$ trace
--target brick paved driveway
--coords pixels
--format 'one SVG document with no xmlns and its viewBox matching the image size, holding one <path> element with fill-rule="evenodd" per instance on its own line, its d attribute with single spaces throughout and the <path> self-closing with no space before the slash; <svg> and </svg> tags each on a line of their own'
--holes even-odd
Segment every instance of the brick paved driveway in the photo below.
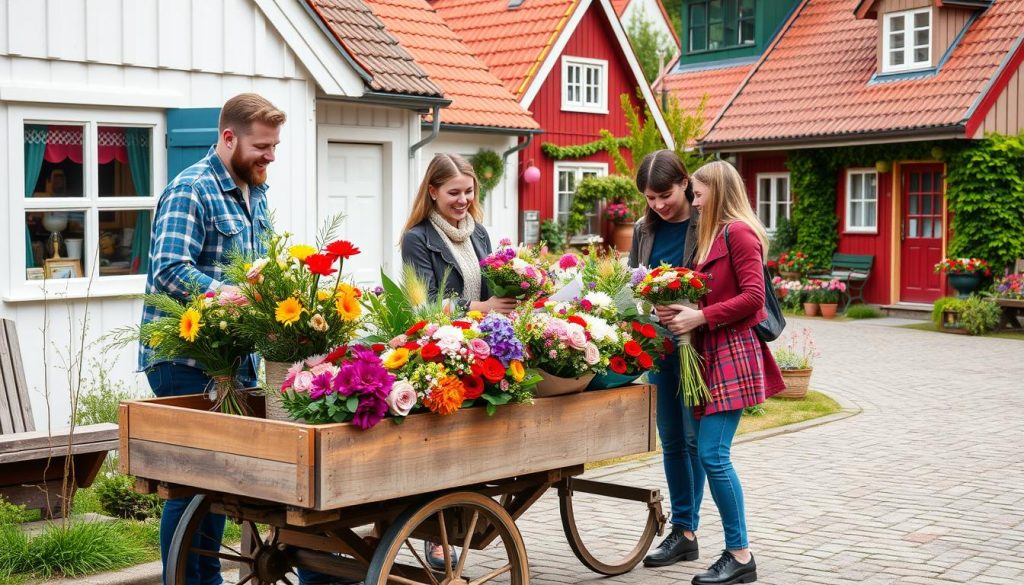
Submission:
<svg viewBox="0 0 1024 585">
<path fill-rule="evenodd" d="M 760 583 L 783 585 L 810 583 L 939 583 L 1024 584 L 1024 342 L 927 333 L 860 322 L 841 323 L 792 319 L 790 329 L 808 326 L 813 330 L 822 352 L 811 384 L 863 409 L 861 415 L 794 433 L 736 445 L 732 453 L 745 487 L 751 543 L 759 564 Z M 687 582 L 716 557 L 724 538 L 709 491 L 702 509 L 704 520 L 699 534 L 703 557 L 698 561 L 655 570 L 641 567 L 621 577 L 602 579 L 579 565 L 561 535 L 556 499 L 548 495 L 520 520 L 530 557 L 534 585 L 589 583 L 656 585 Z M 659 458 L 598 471 L 610 481 L 665 490 Z M 592 502 L 583 504 L 592 534 L 608 533 L 614 525 L 639 523 L 641 510 Z"/>
</svg>

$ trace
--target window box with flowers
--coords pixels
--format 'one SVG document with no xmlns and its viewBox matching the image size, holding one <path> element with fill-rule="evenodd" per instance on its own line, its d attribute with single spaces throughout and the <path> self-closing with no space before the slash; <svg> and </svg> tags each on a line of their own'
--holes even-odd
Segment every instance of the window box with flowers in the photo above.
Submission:
<svg viewBox="0 0 1024 585">
<path fill-rule="evenodd" d="M 945 273 L 950 286 L 956 290 L 958 298 L 965 299 L 980 286 L 982 276 L 989 277 L 993 274 L 986 260 L 975 258 L 946 258 L 935 265 L 935 272 Z"/>
</svg>

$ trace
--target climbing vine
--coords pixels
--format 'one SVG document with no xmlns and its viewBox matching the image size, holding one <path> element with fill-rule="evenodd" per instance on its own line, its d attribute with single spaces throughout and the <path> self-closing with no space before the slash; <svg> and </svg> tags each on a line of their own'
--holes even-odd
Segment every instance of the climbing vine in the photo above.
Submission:
<svg viewBox="0 0 1024 585">
<path fill-rule="evenodd" d="M 587 225 L 587 214 L 593 211 L 597 203 L 601 201 L 609 202 L 614 201 L 627 203 L 633 209 L 636 201 L 641 197 L 632 179 L 621 175 L 611 175 L 602 177 L 590 177 L 583 180 L 578 184 L 573 198 L 565 225 L 565 233 L 574 235 Z"/>
</svg>

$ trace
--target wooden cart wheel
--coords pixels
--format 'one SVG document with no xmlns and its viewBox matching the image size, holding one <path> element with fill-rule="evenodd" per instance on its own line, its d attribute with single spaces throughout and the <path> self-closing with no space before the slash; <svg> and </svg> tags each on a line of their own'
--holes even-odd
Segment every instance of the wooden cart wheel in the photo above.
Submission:
<svg viewBox="0 0 1024 585">
<path fill-rule="evenodd" d="M 384 535 L 372 559 L 364 585 L 475 585 L 489 584 L 529 585 L 529 570 L 525 545 L 519 531 L 510 515 L 495 501 L 480 494 L 469 492 L 455 492 L 437 498 L 422 505 L 410 507 L 397 518 Z M 422 549 L 422 538 L 426 538 L 441 545 L 445 553 L 446 561 L 450 561 L 450 546 L 459 547 L 458 562 L 448 562 L 445 571 L 431 571 Z M 487 529 L 496 530 L 501 545 L 482 551 L 472 549 L 473 536 L 482 534 Z"/>
<path fill-rule="evenodd" d="M 239 564 L 240 574 L 248 576 L 239 581 L 238 585 L 249 583 L 259 585 L 279 582 L 292 585 L 287 575 L 292 572 L 291 562 L 282 546 L 277 545 L 275 531 L 271 530 L 265 537 L 261 537 L 256 524 L 251 521 L 244 521 L 250 529 L 249 533 L 251 541 L 245 547 L 233 548 L 221 544 L 217 550 L 197 549 L 192 546 L 192 540 L 198 529 L 204 516 L 209 512 L 210 502 L 206 495 L 196 495 L 192 500 L 183 513 L 174 533 L 169 549 L 164 582 L 169 585 L 186 585 L 186 564 L 189 553 L 218 558 L 222 561 L 234 561 Z"/>
<path fill-rule="evenodd" d="M 665 521 L 661 508 L 660 496 L 655 492 L 656 501 L 647 501 L 648 513 L 646 524 L 637 544 L 626 556 L 617 562 L 608 563 L 600 561 L 592 554 L 583 541 L 576 523 L 573 506 L 573 485 L 577 483 L 583 484 L 585 480 L 575 480 L 571 477 L 560 486 L 559 495 L 561 518 L 564 533 L 571 548 L 581 563 L 594 572 L 610 576 L 623 574 L 631 570 L 641 561 L 650 547 L 656 534 L 660 533 Z M 635 500 L 642 500 L 638 496 L 631 497 L 616 493 L 603 493 L 602 489 L 595 490 L 586 489 L 587 492 Z M 618 486 L 611 486 L 614 491 L 625 490 L 632 492 L 642 492 L 633 488 L 625 488 Z M 599 485 L 594 482 L 585 482 L 588 484 Z"/>
</svg>

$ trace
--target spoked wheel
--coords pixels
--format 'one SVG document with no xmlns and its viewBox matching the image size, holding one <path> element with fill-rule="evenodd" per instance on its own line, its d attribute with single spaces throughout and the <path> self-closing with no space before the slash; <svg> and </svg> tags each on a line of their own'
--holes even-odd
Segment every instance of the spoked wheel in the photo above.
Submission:
<svg viewBox="0 0 1024 585">
<path fill-rule="evenodd" d="M 651 545 L 656 534 L 661 534 L 666 520 L 661 508 L 661 496 L 658 490 L 649 490 L 572 478 L 567 478 L 559 485 L 559 494 L 560 508 L 563 530 L 571 548 L 581 563 L 591 570 L 600 574 L 612 576 L 628 572 L 640 562 Z M 582 492 L 610 498 L 644 502 L 647 506 L 647 520 L 635 546 L 619 560 L 610 562 L 603 562 L 597 559 L 584 542 L 576 520 L 573 505 L 573 492 Z M 631 520 L 636 516 L 630 516 L 625 522 L 628 525 L 638 525 Z"/>
<path fill-rule="evenodd" d="M 209 540 L 203 543 L 204 548 L 195 548 L 192 543 L 194 537 L 200 530 L 201 522 L 210 509 L 210 502 L 205 495 L 196 495 L 186 508 L 172 538 L 166 566 L 165 584 L 186 585 L 186 562 L 189 554 L 216 558 L 222 561 L 234 561 L 238 563 L 242 578 L 237 585 L 247 584 L 260 585 L 275 583 L 293 584 L 298 581 L 292 572 L 292 565 L 283 546 L 278 546 L 276 531 L 272 530 L 261 536 L 255 522 L 246 521 L 249 531 L 243 531 L 243 538 L 248 537 L 247 546 L 231 547 Z"/>
<path fill-rule="evenodd" d="M 468 492 L 455 492 L 437 498 L 418 507 L 412 507 L 399 516 L 384 535 L 372 559 L 364 585 L 507 585 L 529 585 L 529 570 L 525 546 L 519 531 L 510 515 L 495 501 L 479 494 Z M 445 570 L 432 570 L 426 557 L 422 540 L 440 544 L 445 556 Z M 475 539 L 493 540 L 501 541 L 482 550 L 472 549 Z M 452 547 L 457 547 L 457 561 L 452 556 Z"/>
</svg>

